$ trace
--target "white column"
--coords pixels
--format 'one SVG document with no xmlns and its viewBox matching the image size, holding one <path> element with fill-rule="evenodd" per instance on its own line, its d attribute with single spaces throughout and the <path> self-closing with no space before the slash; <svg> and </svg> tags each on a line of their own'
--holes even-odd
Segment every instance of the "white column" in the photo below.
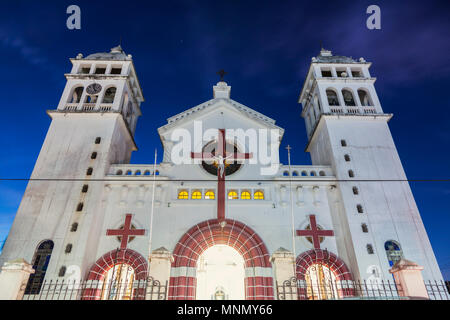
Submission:
<svg viewBox="0 0 450 320">
<path fill-rule="evenodd" d="M 172 254 L 168 250 L 163 247 L 160 248 L 153 251 L 150 257 L 149 272 L 149 276 L 153 278 L 153 280 L 159 281 L 161 286 L 168 285 L 170 277 L 171 265 L 174 260 Z M 146 297 L 149 299 L 152 297 Z M 156 298 L 155 296 L 151 298 Z"/>
<path fill-rule="evenodd" d="M 283 295 L 282 299 L 287 300 L 297 300 L 297 283 L 295 277 L 295 260 L 293 254 L 289 251 L 283 248 L 279 248 L 279 249 L 275 251 L 271 258 L 271 260 L 274 270 L 276 284 L 281 290 L 279 293 Z"/>
<path fill-rule="evenodd" d="M 35 271 L 29 263 L 22 259 L 18 259 L 12 261 L 6 262 L 3 266 L 0 275 L 0 300 L 21 300 L 24 294 L 25 290 L 30 274 L 34 273 Z"/>
</svg>

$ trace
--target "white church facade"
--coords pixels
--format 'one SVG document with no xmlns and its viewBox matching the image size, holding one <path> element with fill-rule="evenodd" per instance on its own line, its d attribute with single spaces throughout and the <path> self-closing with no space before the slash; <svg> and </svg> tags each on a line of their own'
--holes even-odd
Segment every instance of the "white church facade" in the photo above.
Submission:
<svg viewBox="0 0 450 320">
<path fill-rule="evenodd" d="M 164 152 L 161 163 L 130 164 L 131 154 L 137 150 L 134 135 L 144 99 L 133 61 L 119 46 L 109 52 L 73 57 L 71 71 L 65 75 L 67 82 L 57 108 L 47 111 L 52 121 L 0 258 L 0 265 L 19 259 L 29 262 L 35 271 L 27 280 L 25 295 L 39 294 L 43 281 L 84 280 L 93 283 L 124 282 L 126 289 L 114 296 L 123 299 L 145 299 L 145 295 L 131 284 L 149 277 L 167 285 L 165 299 L 278 299 L 277 285 L 294 278 L 298 285 L 294 299 L 328 298 L 354 295 L 354 289 L 343 284 L 353 281 L 384 281 L 393 279 L 390 270 L 401 259 L 408 259 L 423 267 L 422 279 L 442 281 L 442 276 L 404 171 L 388 126 L 392 114 L 383 111 L 374 86 L 375 80 L 369 70 L 371 63 L 342 56 L 323 50 L 312 61 L 299 97 L 308 137 L 307 152 L 311 154 L 312 165 L 280 164 L 279 153 L 284 130 L 272 119 L 231 99 L 231 87 L 221 79 L 213 88 L 213 98 L 170 118 L 158 130 Z M 106 299 L 113 294 L 102 286 L 83 290 L 81 299 Z"/>
</svg>

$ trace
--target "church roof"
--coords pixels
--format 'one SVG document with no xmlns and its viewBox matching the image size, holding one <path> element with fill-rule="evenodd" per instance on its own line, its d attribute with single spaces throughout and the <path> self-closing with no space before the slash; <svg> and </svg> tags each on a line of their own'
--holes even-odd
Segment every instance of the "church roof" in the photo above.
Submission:
<svg viewBox="0 0 450 320">
<path fill-rule="evenodd" d="M 312 62 L 321 63 L 358 63 L 365 62 L 363 58 L 362 58 L 358 61 L 352 58 L 353 57 L 331 55 L 333 54 L 330 50 L 326 50 L 322 48 L 318 56 L 312 58 Z"/>
<path fill-rule="evenodd" d="M 126 54 L 120 45 L 118 45 L 110 50 L 110 52 L 101 52 L 88 55 L 85 59 L 90 60 L 116 60 L 121 61 L 128 60 L 128 58 Z"/>
</svg>

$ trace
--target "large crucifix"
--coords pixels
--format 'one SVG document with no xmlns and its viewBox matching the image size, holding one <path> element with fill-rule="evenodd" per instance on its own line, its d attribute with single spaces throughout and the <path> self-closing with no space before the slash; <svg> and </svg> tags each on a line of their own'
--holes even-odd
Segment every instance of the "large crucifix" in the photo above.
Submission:
<svg viewBox="0 0 450 320">
<path fill-rule="evenodd" d="M 218 140 L 216 148 L 213 152 L 201 152 L 199 153 L 191 152 L 191 158 L 196 159 L 209 160 L 213 160 L 217 165 L 217 177 L 218 181 L 217 200 L 217 217 L 220 223 L 225 220 L 225 183 L 226 169 L 227 161 L 232 161 L 239 160 L 248 159 L 252 157 L 252 153 L 239 153 L 233 150 L 233 152 L 227 152 L 226 149 L 225 129 L 219 129 L 218 136 Z"/>
<path fill-rule="evenodd" d="M 129 237 L 141 235 L 145 235 L 145 229 L 133 229 L 131 225 L 132 215 L 133 214 L 126 214 L 125 221 L 125 223 L 123 227 L 118 229 L 107 229 L 107 233 L 105 233 L 109 236 L 117 236 L 121 237 L 121 241 L 120 250 L 123 250 L 127 248 L 127 245 L 129 241 Z"/>
<path fill-rule="evenodd" d="M 329 236 L 333 236 L 334 234 L 333 230 L 323 230 L 318 228 L 315 215 L 311 215 L 309 216 L 310 224 L 310 229 L 308 230 L 297 230 L 296 232 L 298 237 L 299 236 L 312 237 L 312 241 L 313 243 L 314 249 L 320 249 L 321 236 L 322 237 Z"/>
</svg>

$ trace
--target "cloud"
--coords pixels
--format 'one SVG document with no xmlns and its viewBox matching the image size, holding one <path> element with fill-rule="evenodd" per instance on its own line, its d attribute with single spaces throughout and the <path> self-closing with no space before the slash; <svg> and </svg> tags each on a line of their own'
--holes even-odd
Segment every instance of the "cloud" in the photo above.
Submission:
<svg viewBox="0 0 450 320">
<path fill-rule="evenodd" d="M 37 47 L 30 45 L 23 37 L 15 35 L 4 30 L 0 30 L 0 44 L 4 49 L 8 49 L 13 50 L 20 54 L 20 56 L 30 64 L 45 69 L 50 69 L 50 62 L 41 49 Z"/>
</svg>

